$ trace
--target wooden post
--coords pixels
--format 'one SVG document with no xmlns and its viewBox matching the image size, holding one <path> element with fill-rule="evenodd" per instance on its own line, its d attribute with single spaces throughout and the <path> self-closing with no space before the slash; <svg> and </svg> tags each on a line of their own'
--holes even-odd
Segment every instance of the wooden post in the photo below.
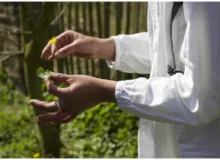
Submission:
<svg viewBox="0 0 220 160">
<path fill-rule="evenodd" d="M 22 46 L 25 46 L 24 61 L 24 66 L 25 76 L 28 93 L 31 99 L 36 99 L 43 100 L 41 88 L 42 80 L 36 76 L 36 71 L 42 61 L 41 62 L 40 54 L 43 48 L 48 40 L 48 31 L 50 24 L 51 19 L 47 15 L 53 11 L 54 7 L 54 3 L 46 3 L 40 7 L 44 7 L 44 11 L 47 13 L 41 16 L 46 16 L 42 20 L 38 22 L 35 18 L 31 17 L 32 16 L 32 12 L 36 11 L 37 7 L 36 3 L 32 3 L 28 2 L 29 3 L 22 3 L 21 16 L 21 21 L 23 26 L 21 26 L 22 30 L 26 29 L 25 25 L 28 24 L 28 28 L 32 31 L 32 36 L 28 39 L 22 35 Z M 39 132 L 40 130 L 42 140 L 43 152 L 42 154 L 46 157 L 60 157 L 60 136 L 59 127 L 56 126 L 49 123 L 38 122 Z M 34 108 L 35 115 L 38 115 L 44 113 L 40 110 Z M 39 15 L 35 16 L 40 17 Z M 31 7 L 32 9 L 28 8 Z M 35 20 L 35 24 L 34 21 L 32 21 Z"/>
</svg>

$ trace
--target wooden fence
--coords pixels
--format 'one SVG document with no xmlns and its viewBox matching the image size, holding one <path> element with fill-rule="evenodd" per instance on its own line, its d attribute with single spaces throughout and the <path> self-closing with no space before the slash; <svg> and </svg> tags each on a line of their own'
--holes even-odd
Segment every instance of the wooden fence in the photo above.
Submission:
<svg viewBox="0 0 220 160">
<path fill-rule="evenodd" d="M 58 9 L 61 14 L 65 12 L 61 17 L 59 21 L 59 31 L 62 32 L 65 30 L 70 29 L 83 33 L 87 35 L 106 38 L 112 35 L 138 33 L 136 32 L 146 31 L 147 7 L 147 3 L 143 2 L 84 2 L 76 3 L 78 2 L 72 3 L 62 3 L 58 4 Z M 54 64 L 58 64 L 63 67 L 56 69 L 56 65 L 54 65 L 54 70 L 66 73 L 73 74 L 85 74 L 107 79 L 113 79 L 118 80 L 134 78 L 139 75 L 133 74 L 125 74 L 118 71 L 114 71 L 109 69 L 106 64 L 105 60 L 87 60 L 79 58 L 65 58 Z"/>
<path fill-rule="evenodd" d="M 56 9 L 54 13 L 56 17 L 51 23 L 51 35 L 55 36 L 68 29 L 74 30 L 81 33 L 88 35 L 102 38 L 120 34 L 130 34 L 139 32 L 146 31 L 147 27 L 146 23 L 147 17 L 147 2 L 64 2 L 60 3 L 56 3 Z M 108 79 L 113 79 L 117 80 L 126 79 L 130 79 L 138 76 L 135 74 L 125 74 L 118 71 L 114 71 L 109 69 L 106 64 L 105 60 L 89 60 L 78 58 L 72 58 L 68 57 L 54 62 L 53 67 L 54 71 L 67 73 L 70 74 L 84 74 L 98 77 Z M 3 52 L 6 53 L 10 53 L 11 55 L 20 53 L 24 53 L 22 51 L 14 51 Z M 29 30 L 21 32 L 24 33 L 29 33 Z M 20 45 L 20 50 L 25 46 Z"/>
</svg>

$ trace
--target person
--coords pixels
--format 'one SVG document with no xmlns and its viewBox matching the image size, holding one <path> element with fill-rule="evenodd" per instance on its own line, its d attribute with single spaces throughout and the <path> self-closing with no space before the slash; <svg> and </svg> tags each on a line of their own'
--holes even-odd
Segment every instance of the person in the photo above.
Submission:
<svg viewBox="0 0 220 160">
<path fill-rule="evenodd" d="M 50 44 L 46 45 L 41 55 L 43 59 L 50 60 L 56 59 L 68 56 L 105 59 L 110 68 L 129 73 L 150 74 L 150 78 L 140 78 L 116 82 L 83 75 L 68 75 L 59 73 L 55 73 L 51 76 L 51 80 L 57 83 L 65 83 L 70 87 L 64 88 L 60 88 L 52 83 L 47 79 L 45 80 L 49 93 L 59 97 L 61 101 L 48 103 L 38 100 L 31 100 L 30 103 L 35 107 L 48 111 L 55 112 L 52 114 L 47 114 L 41 115 L 37 118 L 42 121 L 51 121 L 55 123 L 62 123 L 69 122 L 80 113 L 98 103 L 103 102 L 116 102 L 122 110 L 132 113 L 140 118 L 138 137 L 138 157 L 142 158 L 151 157 L 191 157 L 220 157 L 220 119 L 220 75 L 219 71 L 220 65 L 219 61 L 220 59 L 220 36 L 219 32 L 220 28 L 220 3 L 216 2 L 184 2 L 177 6 L 176 11 L 173 8 L 176 2 L 150 2 L 148 5 L 148 32 L 137 33 L 130 35 L 119 35 L 104 39 L 91 37 L 72 31 L 67 31 L 58 36 L 56 44 L 58 51 L 52 56 Z M 58 111 L 57 106 L 62 109 Z M 172 12 L 176 12 L 174 16 Z"/>
</svg>

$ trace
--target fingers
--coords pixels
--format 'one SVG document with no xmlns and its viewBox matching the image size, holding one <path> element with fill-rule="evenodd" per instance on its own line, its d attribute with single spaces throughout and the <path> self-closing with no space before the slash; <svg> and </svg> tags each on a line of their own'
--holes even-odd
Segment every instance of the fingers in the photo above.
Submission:
<svg viewBox="0 0 220 160">
<path fill-rule="evenodd" d="M 68 85 L 70 85 L 70 80 L 68 79 L 70 79 L 69 75 L 64 74 L 60 73 L 53 73 L 48 80 L 48 78 L 43 79 L 45 80 L 44 81 L 46 85 L 47 89 L 49 93 L 61 98 L 63 96 L 67 93 L 68 93 L 69 89 L 68 87 L 66 88 L 61 88 L 53 84 L 50 80 L 51 80 L 56 83 L 61 84 L 59 83 L 64 83 Z"/>
<path fill-rule="evenodd" d="M 47 89 L 49 93 L 60 98 L 61 98 L 67 94 L 65 93 L 68 93 L 69 88 L 61 88 L 53 84 L 48 80 L 50 79 L 44 79 L 46 84 Z"/>
<path fill-rule="evenodd" d="M 63 111 L 59 111 L 53 114 L 47 114 L 39 115 L 37 118 L 38 121 L 50 122 L 54 123 L 59 124 L 67 123 L 74 119 L 77 116 L 69 113 L 70 112 Z"/>
<path fill-rule="evenodd" d="M 43 114 L 38 116 L 37 119 L 39 121 L 48 121 L 59 124 L 70 122 L 72 120 L 77 116 L 73 114 L 71 114 L 67 111 L 62 109 L 60 110 L 59 111 L 55 103 L 56 102 L 52 102 L 48 103 L 43 101 L 35 100 L 37 99 L 32 99 L 31 101 L 30 99 L 30 104 L 37 108 L 50 112 L 55 112 L 57 113 L 49 114 Z"/>
<path fill-rule="evenodd" d="M 70 54 L 75 52 L 76 48 L 76 47 L 75 43 L 70 43 L 72 44 L 67 45 L 60 49 L 55 53 L 55 57 L 58 58 L 62 58 L 70 55 Z"/>
<path fill-rule="evenodd" d="M 47 122 L 54 121 L 62 121 L 62 119 L 64 119 L 70 115 L 70 113 L 66 111 L 58 111 L 58 112 L 50 114 L 43 114 L 38 116 L 37 119 L 40 121 L 49 121 Z"/>
<path fill-rule="evenodd" d="M 60 124 L 67 123 L 74 119 L 76 116 L 77 115 L 71 115 L 73 114 L 69 115 L 66 117 L 62 119 L 52 121 L 54 122 L 52 123 Z"/>
<path fill-rule="evenodd" d="M 44 110 L 49 112 L 53 112 L 58 111 L 58 109 L 55 103 L 56 102 L 49 102 L 49 103 L 42 101 L 34 99 L 32 99 L 31 101 L 30 99 L 30 104 L 36 108 Z"/>
<path fill-rule="evenodd" d="M 64 32 L 58 36 L 56 38 L 55 47 L 56 45 L 56 50 L 58 50 L 64 46 L 68 45 L 73 42 L 74 39 L 73 38 L 72 32 L 70 31 L 66 31 Z M 46 60 L 51 60 L 55 58 L 55 57 L 52 56 L 53 52 L 52 54 L 51 48 L 51 44 L 48 43 L 43 50 L 41 54 L 41 58 L 45 59 Z"/>
<path fill-rule="evenodd" d="M 45 59 L 49 59 L 47 58 L 52 54 L 51 51 L 51 44 L 48 43 L 44 48 L 41 54 L 41 58 L 47 60 Z"/>
<path fill-rule="evenodd" d="M 64 83 L 68 85 L 69 85 L 69 82 L 70 76 L 66 74 L 58 73 L 54 73 L 50 76 L 50 80 L 54 81 L 56 83 L 61 84 L 59 83 Z"/>
</svg>

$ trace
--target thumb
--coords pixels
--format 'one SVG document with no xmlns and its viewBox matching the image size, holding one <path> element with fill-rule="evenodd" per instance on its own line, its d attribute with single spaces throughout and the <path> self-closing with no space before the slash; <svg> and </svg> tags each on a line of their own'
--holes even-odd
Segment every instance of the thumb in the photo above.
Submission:
<svg viewBox="0 0 220 160">
<path fill-rule="evenodd" d="M 56 83 L 61 84 L 59 83 L 64 83 L 68 85 L 70 85 L 69 78 L 70 80 L 70 76 L 66 74 L 60 73 L 53 73 L 50 77 L 49 79 Z"/>
<path fill-rule="evenodd" d="M 51 83 L 50 83 L 47 88 L 49 93 L 60 98 L 64 96 L 65 96 L 65 95 L 68 91 L 67 92 L 68 88 L 61 88 Z"/>
<path fill-rule="evenodd" d="M 61 97 L 65 95 L 68 91 L 67 92 L 68 88 L 61 88 L 57 86 L 52 83 L 51 82 L 47 77 L 45 80 L 44 78 L 44 80 L 46 84 L 47 89 L 49 93 L 60 98 Z"/>
</svg>

